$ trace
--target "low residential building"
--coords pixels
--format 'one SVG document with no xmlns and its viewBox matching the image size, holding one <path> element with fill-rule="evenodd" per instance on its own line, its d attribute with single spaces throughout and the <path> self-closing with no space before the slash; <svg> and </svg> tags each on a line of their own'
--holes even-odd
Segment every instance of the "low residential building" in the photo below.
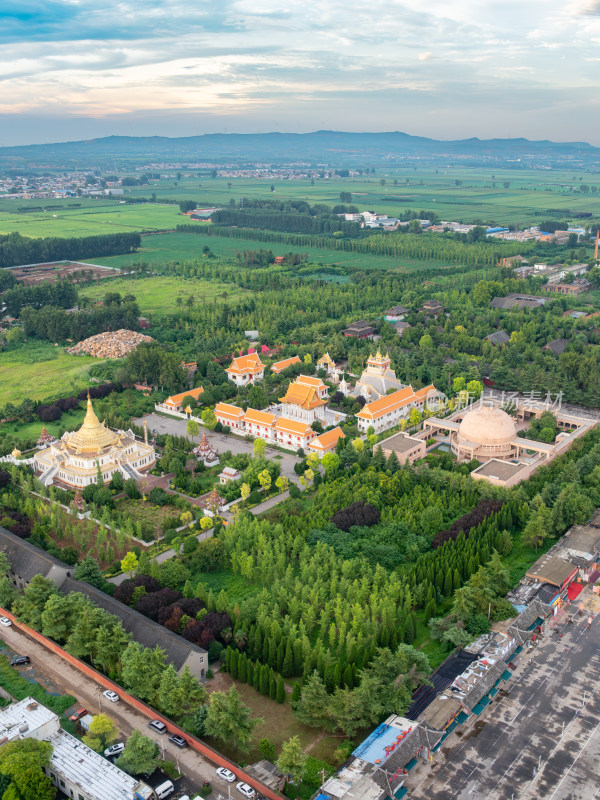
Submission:
<svg viewBox="0 0 600 800">
<path fill-rule="evenodd" d="M 385 320 L 389 322 L 398 322 L 403 320 L 405 315 L 409 313 L 409 309 L 407 309 L 401 305 L 396 305 L 384 312 Z"/>
<path fill-rule="evenodd" d="M 510 336 L 504 330 L 500 330 L 492 333 L 484 337 L 484 341 L 488 341 L 495 346 L 502 346 L 508 344 L 510 341 Z"/>
<path fill-rule="evenodd" d="M 254 384 L 259 381 L 263 380 L 264 376 L 265 365 L 261 362 L 259 355 L 255 353 L 252 353 L 247 355 L 234 358 L 229 367 L 225 370 L 230 380 L 237 386 L 242 387 L 251 383 Z"/>
<path fill-rule="evenodd" d="M 163 404 L 167 409 L 181 413 L 184 411 L 183 402 L 184 398 L 191 397 L 197 402 L 200 396 L 204 391 L 203 387 L 196 387 L 198 388 L 191 389 L 169 397 L 165 400 Z"/>
<path fill-rule="evenodd" d="M 403 433 L 398 433 L 391 437 L 380 442 L 377 446 L 381 448 L 386 459 L 390 457 L 394 452 L 400 464 L 412 464 L 417 460 L 426 456 L 426 443 L 424 439 L 420 439 Z"/>
<path fill-rule="evenodd" d="M 267 760 L 262 760 L 254 764 L 248 765 L 245 770 L 247 774 L 259 781 L 264 785 L 277 792 L 282 792 L 286 783 L 286 776 L 279 770 L 275 764 Z"/>
<path fill-rule="evenodd" d="M 78 800 L 156 800 L 155 792 L 150 786 L 129 775 L 79 740 L 61 728 L 59 716 L 32 698 L 28 697 L 0 711 L 0 743 L 29 739 L 48 742 L 52 747 L 51 763 L 43 770 L 62 795 Z"/>
<path fill-rule="evenodd" d="M 394 324 L 394 328 L 395 328 L 399 336 L 402 337 L 405 331 L 411 327 L 412 326 L 408 323 L 404 321 L 401 321 Z"/>
<path fill-rule="evenodd" d="M 398 425 L 401 419 L 408 419 L 412 408 L 422 412 L 425 407 L 439 407 L 446 401 L 445 395 L 437 390 L 432 384 L 415 392 L 410 385 L 391 394 L 384 396 L 373 402 L 367 403 L 357 415 L 357 423 L 360 431 L 364 433 L 371 427 L 378 433 Z"/>
<path fill-rule="evenodd" d="M 421 312 L 428 316 L 438 316 L 444 312 L 444 306 L 440 302 L 435 299 L 430 299 L 425 302 L 421 307 Z"/>
<path fill-rule="evenodd" d="M 565 350 L 569 343 L 569 339 L 558 339 L 549 342 L 541 348 L 544 351 L 551 352 L 555 355 L 560 355 Z"/>
<path fill-rule="evenodd" d="M 312 440 L 308 446 L 308 448 L 311 452 L 315 452 L 320 456 L 325 455 L 326 453 L 335 451 L 339 439 L 345 439 L 345 434 L 339 426 L 318 436 Z"/>
<path fill-rule="evenodd" d="M 394 714 L 378 726 L 354 751 L 351 757 L 340 770 L 323 784 L 322 794 L 318 795 L 317 800 L 384 800 L 395 797 L 402 797 L 407 793 L 403 786 L 405 777 L 410 769 L 420 760 L 424 763 L 430 763 L 434 749 L 443 737 L 442 731 L 434 729 L 426 721 L 415 721 Z"/>
<path fill-rule="evenodd" d="M 240 430 L 244 428 L 244 424 L 245 412 L 240 408 L 234 405 L 220 402 L 216 404 L 214 411 L 218 421 L 221 425 L 226 426 L 233 430 Z"/>
<path fill-rule="evenodd" d="M 373 337 L 375 330 L 369 323 L 364 320 L 360 320 L 351 324 L 341 332 L 346 337 L 364 339 Z"/>
<path fill-rule="evenodd" d="M 578 573 L 578 568 L 573 564 L 558 557 L 551 555 L 545 555 L 540 559 L 527 571 L 526 576 L 535 579 L 542 583 L 548 583 L 556 587 L 561 591 L 567 589 L 569 585 L 576 577 Z"/>
<path fill-rule="evenodd" d="M 579 578 L 584 581 L 597 580 L 600 563 L 600 531 L 593 525 L 573 526 L 552 549 L 552 553 L 577 567 L 579 572 Z"/>
<path fill-rule="evenodd" d="M 570 283 L 562 282 L 548 283 L 543 287 L 545 291 L 553 293 L 571 296 L 575 296 L 586 292 L 591 289 L 591 283 L 585 279 L 577 279 Z"/>
<path fill-rule="evenodd" d="M 282 372 L 287 368 L 296 364 L 300 364 L 301 362 L 300 358 L 297 355 L 292 357 L 276 362 L 272 365 L 270 369 L 273 373 L 278 374 Z"/>
</svg>

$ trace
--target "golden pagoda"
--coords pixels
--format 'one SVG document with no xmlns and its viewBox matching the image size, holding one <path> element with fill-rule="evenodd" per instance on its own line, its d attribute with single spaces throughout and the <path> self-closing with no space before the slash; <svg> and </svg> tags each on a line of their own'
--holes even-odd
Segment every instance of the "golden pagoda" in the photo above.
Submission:
<svg viewBox="0 0 600 800">
<path fill-rule="evenodd" d="M 56 482 L 78 489 L 97 482 L 99 471 L 105 484 L 109 482 L 115 472 L 120 472 L 124 479 L 138 479 L 155 464 L 155 451 L 151 445 L 137 440 L 133 431 L 112 431 L 98 419 L 88 393 L 86 414 L 82 425 L 78 431 L 64 433 L 61 439 L 40 450 L 34 457 L 34 467 L 42 483 L 49 485 Z"/>
</svg>

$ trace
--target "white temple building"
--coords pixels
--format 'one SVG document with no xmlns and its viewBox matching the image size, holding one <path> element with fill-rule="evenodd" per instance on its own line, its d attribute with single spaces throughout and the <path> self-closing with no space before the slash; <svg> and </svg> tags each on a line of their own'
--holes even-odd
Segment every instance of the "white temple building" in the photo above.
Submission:
<svg viewBox="0 0 600 800">
<path fill-rule="evenodd" d="M 363 396 L 368 403 L 384 396 L 391 390 L 398 391 L 407 387 L 396 376 L 395 372 L 391 367 L 391 359 L 387 353 L 384 357 L 378 348 L 376 355 L 370 355 L 365 369 L 356 383 L 354 389 L 349 392 L 349 396 L 356 397 Z M 343 392 L 341 384 L 339 389 Z"/>
<path fill-rule="evenodd" d="M 114 432 L 99 421 L 93 409 L 92 403 L 88 395 L 86 416 L 80 430 L 73 432 L 65 432 L 61 438 L 35 454 L 33 466 L 43 485 L 50 485 L 56 482 L 64 484 L 70 488 L 82 488 L 97 481 L 99 470 L 105 483 L 109 482 L 115 472 L 120 472 L 124 479 L 140 479 L 143 474 L 155 464 L 155 449 L 148 444 L 146 431 L 145 442 L 137 441 L 132 430 Z"/>
</svg>

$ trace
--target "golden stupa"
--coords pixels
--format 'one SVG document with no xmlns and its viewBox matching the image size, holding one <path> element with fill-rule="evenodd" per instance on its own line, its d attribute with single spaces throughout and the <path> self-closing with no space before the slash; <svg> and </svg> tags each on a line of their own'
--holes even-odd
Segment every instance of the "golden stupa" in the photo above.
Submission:
<svg viewBox="0 0 600 800">
<path fill-rule="evenodd" d="M 148 470 L 155 463 L 155 452 L 153 447 L 145 442 L 138 441 L 131 430 L 115 432 L 99 421 L 88 394 L 86 414 L 82 425 L 78 431 L 64 433 L 60 440 L 39 451 L 34 458 L 34 467 L 44 485 L 49 485 L 57 481 L 71 487 L 80 488 L 97 482 L 99 470 L 105 483 L 109 482 L 115 472 L 119 471 L 125 479 L 142 477 L 142 473 Z"/>
<path fill-rule="evenodd" d="M 67 447 L 74 452 L 79 453 L 93 453 L 98 454 L 113 446 L 118 444 L 120 439 L 119 434 L 112 431 L 100 422 L 93 408 L 91 400 L 88 394 L 87 405 L 87 411 L 81 428 L 77 431 L 69 434 L 66 443 Z"/>
</svg>

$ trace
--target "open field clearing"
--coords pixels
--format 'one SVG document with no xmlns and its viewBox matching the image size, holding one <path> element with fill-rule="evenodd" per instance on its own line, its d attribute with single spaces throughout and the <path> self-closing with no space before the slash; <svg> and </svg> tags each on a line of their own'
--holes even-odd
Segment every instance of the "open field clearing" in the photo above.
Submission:
<svg viewBox="0 0 600 800">
<path fill-rule="evenodd" d="M 331 265 L 344 265 L 357 268 L 395 269 L 404 271 L 427 267 L 444 266 L 441 262 L 423 261 L 401 257 L 381 256 L 323 249 L 312 247 L 298 247 L 280 243 L 261 242 L 248 239 L 239 239 L 180 233 L 167 233 L 142 236 L 142 246 L 137 253 L 92 259 L 94 263 L 115 267 L 125 268 L 135 263 L 160 264 L 176 261 L 199 260 L 205 257 L 201 250 L 207 245 L 216 256 L 235 257 L 236 253 L 246 250 L 271 250 L 275 256 L 293 253 L 307 254 L 309 261 Z"/>
<path fill-rule="evenodd" d="M 0 354 L 0 406 L 10 402 L 16 405 L 28 397 L 34 400 L 45 400 L 77 392 L 89 385 L 88 370 L 91 365 L 101 363 L 103 359 L 98 359 L 88 356 L 74 356 L 66 354 L 64 348 L 36 342 L 20 346 L 16 351 L 5 351 Z"/>
<path fill-rule="evenodd" d="M 134 295 L 143 314 L 153 314 L 176 313 L 178 305 L 177 299 L 181 297 L 181 302 L 186 306 L 188 298 L 192 297 L 197 305 L 207 303 L 237 300 L 245 294 L 244 290 L 229 284 L 222 284 L 199 280 L 187 280 L 175 277 L 154 276 L 145 278 L 129 279 L 118 278 L 106 281 L 96 286 L 85 287 L 81 291 L 81 295 L 95 300 L 101 300 L 108 291 Z"/>
<path fill-rule="evenodd" d="M 31 238 L 58 237 L 77 237 L 115 233 L 173 229 L 178 224 L 187 220 L 179 214 L 179 208 L 175 205 L 146 204 L 134 205 L 107 203 L 88 203 L 82 208 L 65 208 L 39 212 L 19 213 L 0 211 L 0 234 L 15 232 Z"/>
</svg>

